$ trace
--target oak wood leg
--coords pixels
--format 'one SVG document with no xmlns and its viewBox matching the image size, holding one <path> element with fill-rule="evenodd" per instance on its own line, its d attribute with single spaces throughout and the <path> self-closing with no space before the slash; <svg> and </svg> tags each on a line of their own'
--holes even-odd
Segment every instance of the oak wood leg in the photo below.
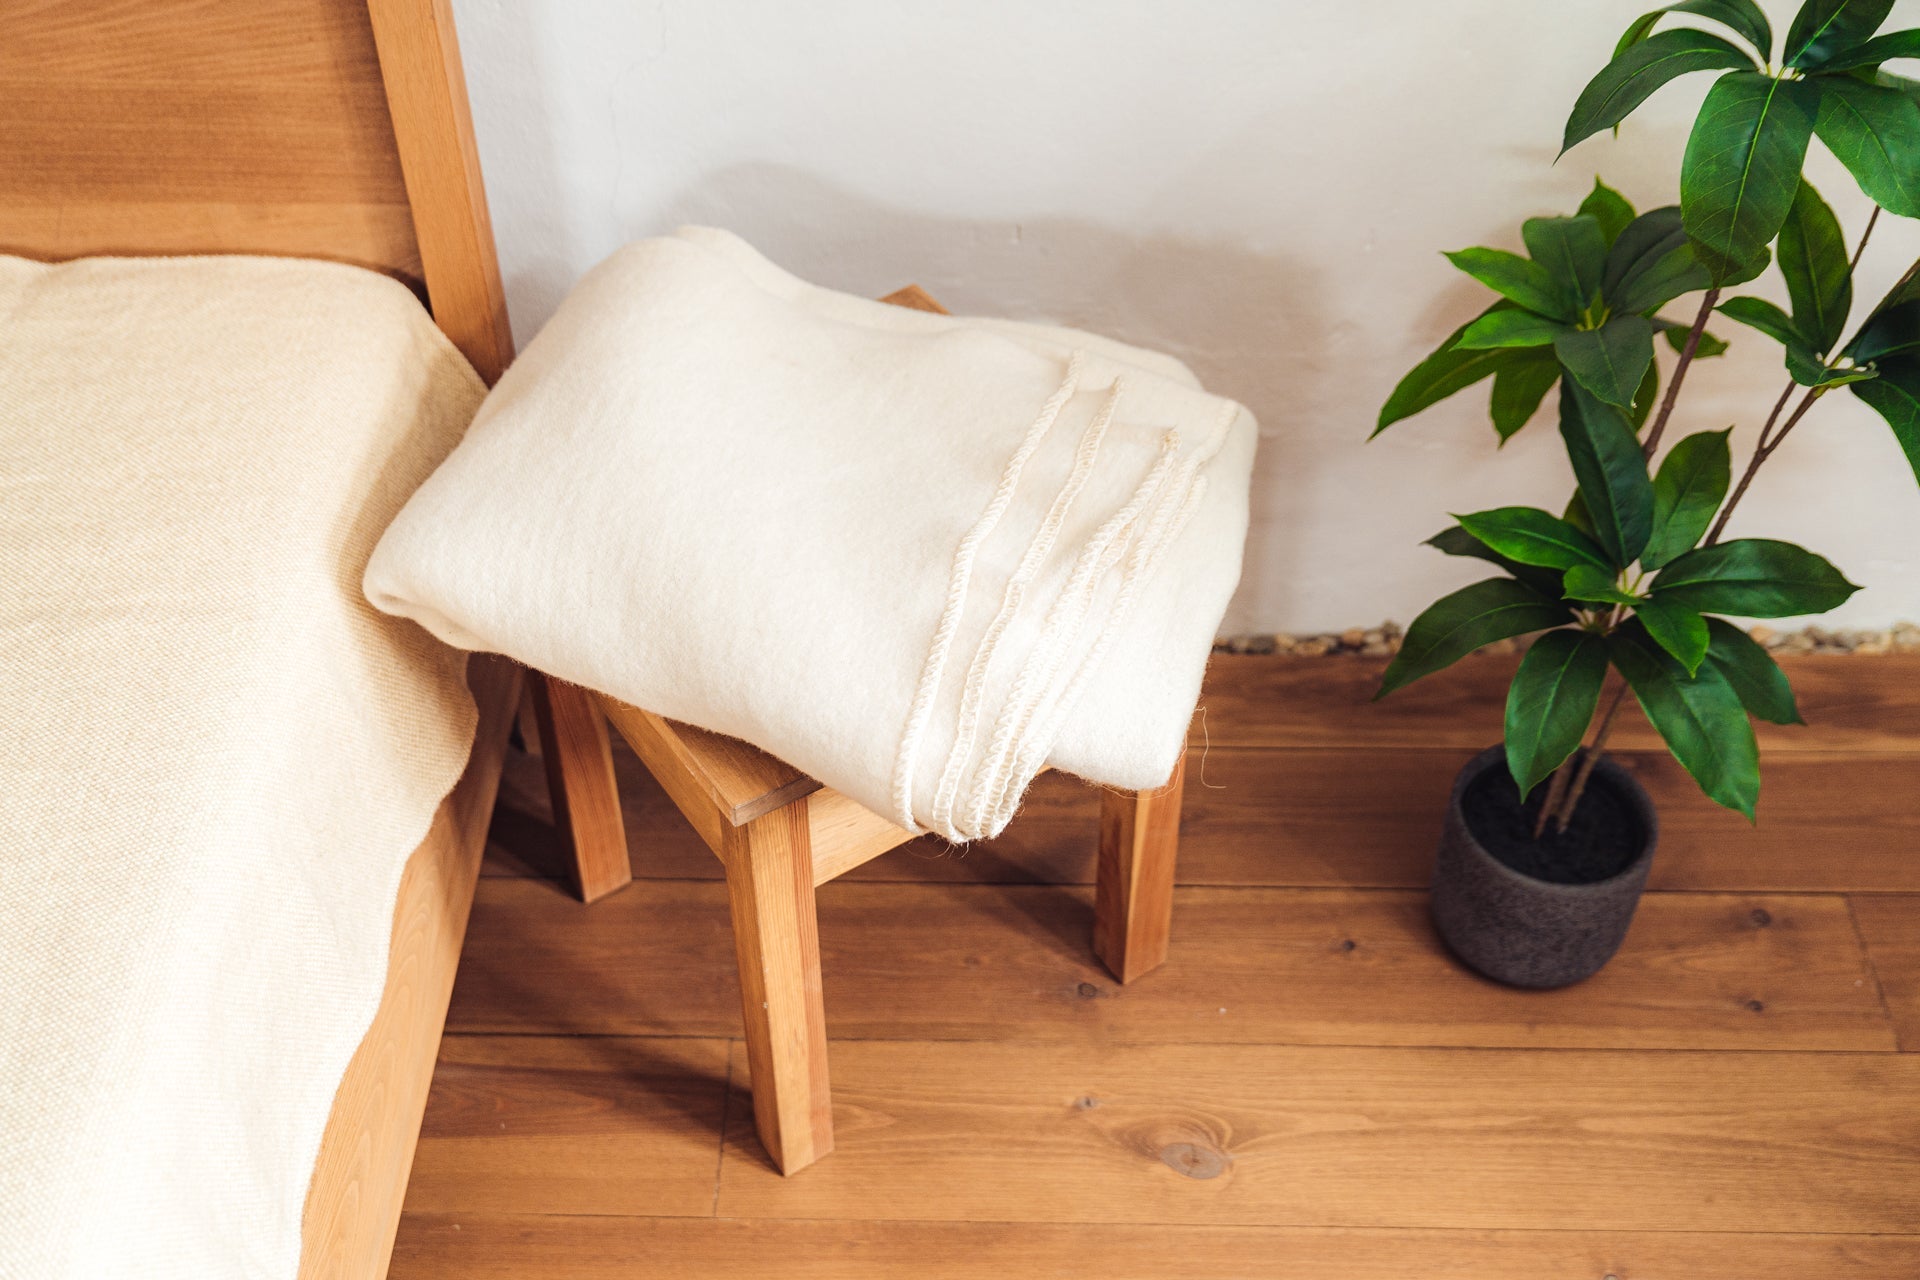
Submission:
<svg viewBox="0 0 1920 1280">
<path fill-rule="evenodd" d="M 631 882 L 632 874 L 614 773 L 608 726 L 592 695 L 585 689 L 536 673 L 530 682 L 556 826 L 568 849 L 574 889 L 583 902 L 591 903 Z"/>
<path fill-rule="evenodd" d="M 783 1174 L 791 1175 L 829 1153 L 833 1146 L 831 1103 L 807 803 L 805 798 L 725 833 L 720 854 L 726 873 L 742 996 L 753 1105 L 757 1129 L 770 1158 Z"/>
<path fill-rule="evenodd" d="M 1103 792 L 1099 852 L 1097 867 L 1094 946 L 1097 955 L 1122 983 L 1128 983 L 1163 964 L 1168 949 L 1185 764 L 1184 755 L 1166 786 L 1153 792 Z"/>
</svg>

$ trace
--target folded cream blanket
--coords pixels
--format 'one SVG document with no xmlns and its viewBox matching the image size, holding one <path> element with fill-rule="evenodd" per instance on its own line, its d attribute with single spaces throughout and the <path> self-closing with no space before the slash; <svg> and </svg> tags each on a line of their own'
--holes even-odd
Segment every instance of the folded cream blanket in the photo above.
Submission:
<svg viewBox="0 0 1920 1280">
<path fill-rule="evenodd" d="M 1104 784 L 1143 789 L 1165 782 L 1181 752 L 1212 640 L 1238 576 L 1256 424 L 1239 404 L 1205 393 L 1179 361 L 1069 329 L 912 312 L 804 284 L 725 232 L 693 227 L 622 249 L 587 276 L 493 392 L 462 445 L 411 500 L 377 547 L 365 580 L 370 600 L 462 647 L 501 651 L 539 669 L 667 716 L 748 740 L 905 826 L 964 841 L 1000 832 L 1033 776 L 1049 763 Z"/>
<path fill-rule="evenodd" d="M 292 1280 L 299 1268 L 302 1207 L 336 1088 L 381 999 L 400 873 L 467 759 L 475 724 L 461 654 L 367 606 L 358 585 L 375 540 L 409 493 L 454 444 L 485 390 L 402 284 L 349 266 L 257 258 L 95 259 L 51 266 L 0 255 L 0 987 L 0 1276 L 10 1280 Z"/>
</svg>

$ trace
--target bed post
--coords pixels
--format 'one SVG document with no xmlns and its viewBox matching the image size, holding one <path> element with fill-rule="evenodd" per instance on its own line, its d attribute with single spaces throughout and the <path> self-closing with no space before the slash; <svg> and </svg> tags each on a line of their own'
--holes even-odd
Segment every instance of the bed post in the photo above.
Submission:
<svg viewBox="0 0 1920 1280">
<path fill-rule="evenodd" d="M 431 313 L 489 386 L 496 382 L 513 357 L 513 344 L 449 0 L 368 0 L 368 9 L 422 263 Z"/>
</svg>

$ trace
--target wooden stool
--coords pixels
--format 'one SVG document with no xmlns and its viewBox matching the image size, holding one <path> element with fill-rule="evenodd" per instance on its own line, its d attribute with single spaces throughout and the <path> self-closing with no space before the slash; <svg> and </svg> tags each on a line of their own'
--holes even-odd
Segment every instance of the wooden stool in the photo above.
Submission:
<svg viewBox="0 0 1920 1280">
<path fill-rule="evenodd" d="M 743 742 L 680 723 L 542 676 L 530 682 L 557 824 L 572 849 L 576 890 L 589 903 L 632 880 L 614 777 L 607 724 L 610 720 L 724 866 L 736 945 L 756 1127 L 768 1153 L 782 1173 L 793 1174 L 832 1151 L 833 1136 L 814 888 L 913 838 L 892 822 Z M 1151 793 L 1103 792 L 1096 885 L 1094 951 L 1123 984 L 1162 964 L 1168 944 L 1184 765 L 1162 789 Z M 942 309 L 914 286 L 885 300 L 936 312 Z"/>
</svg>

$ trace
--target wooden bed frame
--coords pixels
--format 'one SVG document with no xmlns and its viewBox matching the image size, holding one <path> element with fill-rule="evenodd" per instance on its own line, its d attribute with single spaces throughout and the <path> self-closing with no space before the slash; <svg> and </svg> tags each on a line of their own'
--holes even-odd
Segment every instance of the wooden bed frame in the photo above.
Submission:
<svg viewBox="0 0 1920 1280">
<path fill-rule="evenodd" d="M 449 0 L 0 0 L 0 251 L 50 260 L 98 254 L 249 253 L 334 259 L 380 270 L 408 282 L 427 302 L 436 321 L 490 385 L 512 359 L 512 346 Z M 468 675 L 482 715 L 471 763 L 407 865 L 396 908 L 388 979 L 380 1008 L 336 1095 L 306 1202 L 300 1276 L 364 1280 L 385 1275 L 445 1016 L 520 682 L 519 669 L 501 659 L 474 658 Z"/>
</svg>

